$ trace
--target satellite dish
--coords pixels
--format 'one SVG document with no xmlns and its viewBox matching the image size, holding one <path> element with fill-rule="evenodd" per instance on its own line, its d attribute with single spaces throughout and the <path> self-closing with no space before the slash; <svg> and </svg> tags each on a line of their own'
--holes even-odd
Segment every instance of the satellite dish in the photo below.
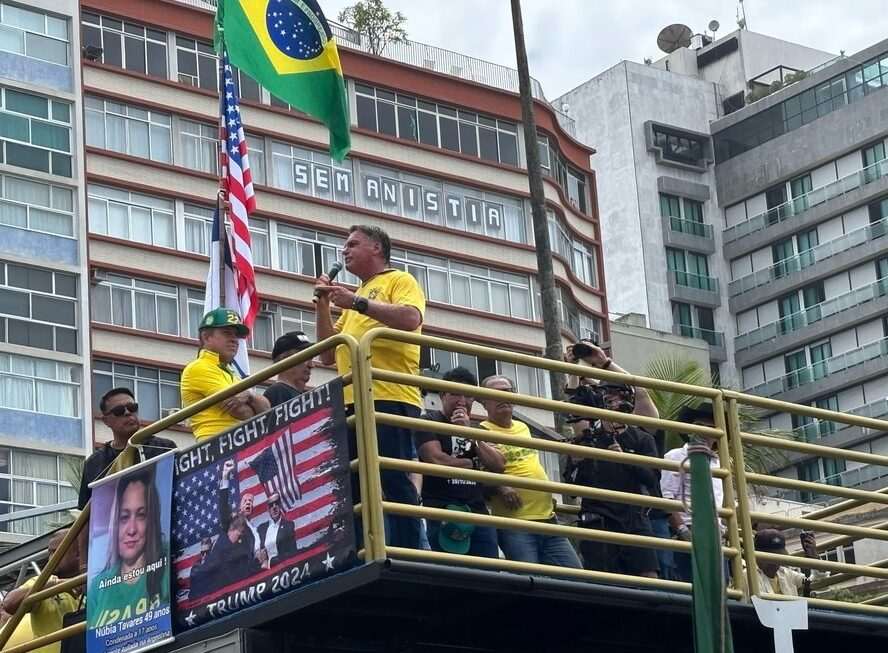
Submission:
<svg viewBox="0 0 888 653">
<path fill-rule="evenodd" d="M 712 32 L 715 33 L 720 27 L 720 23 L 716 20 L 711 20 L 708 25 L 708 29 Z"/>
<path fill-rule="evenodd" d="M 671 53 L 680 48 L 690 46 L 691 40 L 693 34 L 691 30 L 688 26 L 681 24 L 672 24 L 662 29 L 657 38 L 657 45 L 665 53 Z"/>
</svg>

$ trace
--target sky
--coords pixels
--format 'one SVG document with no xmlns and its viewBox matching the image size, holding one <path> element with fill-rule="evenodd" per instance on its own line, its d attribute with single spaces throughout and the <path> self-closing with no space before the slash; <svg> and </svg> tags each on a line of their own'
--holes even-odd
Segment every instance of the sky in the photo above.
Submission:
<svg viewBox="0 0 888 653">
<path fill-rule="evenodd" d="M 611 0 L 522 0 L 522 8 L 531 75 L 541 82 L 546 96 L 551 100 L 625 59 L 642 62 L 646 56 L 655 60 L 663 56 L 656 46 L 657 33 L 671 23 L 685 23 L 696 33 L 702 33 L 713 18 L 721 24 L 715 37 L 723 36 L 736 29 L 737 0 Z M 837 54 L 842 50 L 850 55 L 885 38 L 884 0 L 853 0 L 842 2 L 831 0 L 782 1 L 746 0 L 745 5 L 747 25 L 750 30 Z M 515 64 L 509 0 L 384 0 L 386 7 L 405 14 L 408 38 L 511 67 Z M 354 4 L 354 0 L 319 0 L 327 16 L 335 21 L 342 7 Z"/>
</svg>

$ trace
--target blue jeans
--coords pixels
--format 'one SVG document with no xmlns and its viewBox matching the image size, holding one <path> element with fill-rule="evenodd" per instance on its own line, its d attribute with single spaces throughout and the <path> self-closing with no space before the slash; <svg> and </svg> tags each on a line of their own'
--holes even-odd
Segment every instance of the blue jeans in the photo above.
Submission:
<svg viewBox="0 0 888 653">
<path fill-rule="evenodd" d="M 498 558 L 499 554 L 497 539 L 497 529 L 490 527 L 476 526 L 471 535 L 471 543 L 467 555 L 494 558 Z M 431 550 L 440 552 L 443 551 L 439 543 L 438 538 L 441 522 L 427 519 L 427 526 L 428 540 Z"/>
<path fill-rule="evenodd" d="M 676 552 L 668 549 L 657 549 L 656 551 L 660 567 L 660 578 L 668 580 L 672 580 L 676 578 L 675 565 L 676 567 L 675 556 Z M 650 523 L 655 536 L 665 539 L 672 539 L 667 517 L 650 518 Z"/>
<path fill-rule="evenodd" d="M 582 566 L 577 554 L 567 538 L 560 536 L 553 536 L 512 530 L 500 529 L 498 533 L 499 545 L 502 549 L 507 559 L 518 561 L 581 569 Z"/>
</svg>

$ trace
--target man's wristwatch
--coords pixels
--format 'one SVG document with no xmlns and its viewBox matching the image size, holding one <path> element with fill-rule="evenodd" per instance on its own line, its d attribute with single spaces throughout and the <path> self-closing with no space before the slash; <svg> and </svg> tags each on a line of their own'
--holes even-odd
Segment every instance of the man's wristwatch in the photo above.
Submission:
<svg viewBox="0 0 888 653">
<path fill-rule="evenodd" d="M 362 314 L 366 313 L 369 307 L 369 302 L 367 298 L 356 295 L 355 294 L 352 305 L 352 309 Z"/>
</svg>

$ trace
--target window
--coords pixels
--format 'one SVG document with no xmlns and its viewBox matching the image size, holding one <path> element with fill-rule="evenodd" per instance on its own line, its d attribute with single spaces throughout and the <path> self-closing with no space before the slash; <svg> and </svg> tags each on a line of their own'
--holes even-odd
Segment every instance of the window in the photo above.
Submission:
<svg viewBox="0 0 888 653">
<path fill-rule="evenodd" d="M 556 254 L 560 255 L 578 278 L 589 285 L 597 288 L 597 267 L 595 251 L 592 247 L 588 246 L 582 241 L 574 240 L 553 211 L 547 211 L 548 231 L 551 248 Z"/>
<path fill-rule="evenodd" d="M 218 92 L 218 60 L 212 45 L 186 38 L 176 35 L 176 44 L 178 81 L 198 87 Z"/>
<path fill-rule="evenodd" d="M 86 144 L 134 156 L 168 163 L 172 163 L 171 126 L 171 116 L 167 114 L 88 96 L 85 99 Z"/>
<path fill-rule="evenodd" d="M 767 211 L 768 223 L 770 225 L 776 224 L 786 218 L 786 187 L 784 183 L 767 190 L 765 194 Z"/>
<path fill-rule="evenodd" d="M 248 157 L 253 183 L 263 185 L 267 184 L 266 174 L 264 137 L 247 134 L 245 136 L 248 148 Z"/>
<path fill-rule="evenodd" d="M 772 267 L 772 274 L 773 278 L 780 278 L 798 269 L 795 264 L 792 238 L 787 238 L 772 245 L 772 259 L 774 264 Z"/>
<path fill-rule="evenodd" d="M 847 104 L 859 101 L 865 96 L 888 86 L 888 58 L 883 54 L 829 80 L 786 99 L 714 135 L 716 162 L 720 163 L 749 150 L 760 144 L 800 127 L 841 108 Z"/>
<path fill-rule="evenodd" d="M 421 351 L 421 367 L 425 370 L 431 370 L 434 377 L 439 377 L 448 371 L 458 366 L 466 368 L 478 378 L 479 382 L 488 376 L 496 374 L 501 374 L 513 380 L 516 391 L 525 394 L 540 396 L 549 396 L 545 373 L 541 370 L 523 366 L 517 366 L 511 363 L 478 358 L 467 354 L 423 347 Z"/>
<path fill-rule="evenodd" d="M 333 162 L 327 153 L 302 148 L 285 143 L 272 141 L 272 174 L 271 185 L 281 189 L 346 204 L 354 204 L 353 170 L 352 161 L 347 159 L 340 163 Z"/>
<path fill-rule="evenodd" d="M 702 139 L 686 134 L 673 133 L 658 126 L 652 127 L 655 146 L 661 149 L 663 158 L 670 161 L 697 166 L 705 166 L 704 155 L 704 143 Z"/>
<path fill-rule="evenodd" d="M 343 238 L 278 223 L 277 230 L 279 269 L 310 277 L 316 277 L 324 271 L 328 270 L 334 262 L 341 259 L 341 250 L 344 243 Z M 337 278 L 338 282 L 359 286 L 359 281 L 355 276 L 343 269 Z"/>
<path fill-rule="evenodd" d="M 94 410 L 98 410 L 100 398 L 112 388 L 125 387 L 132 391 L 139 405 L 139 416 L 142 421 L 155 421 L 180 408 L 180 372 L 135 365 L 118 361 L 102 360 L 94 360 L 92 364 L 92 402 Z"/>
<path fill-rule="evenodd" d="M 862 165 L 864 169 L 864 183 L 870 183 L 881 176 L 881 167 L 876 164 L 886 159 L 885 145 L 884 141 L 880 141 L 870 146 L 865 148 L 861 151 L 862 155 Z"/>
<path fill-rule="evenodd" d="M 316 331 L 315 316 L 313 312 L 294 308 L 280 307 L 282 329 L 280 333 L 284 334 L 293 331 L 303 331 L 309 339 L 313 341 L 316 337 Z"/>
<path fill-rule="evenodd" d="M 780 316 L 779 325 L 780 333 L 783 334 L 800 329 L 804 324 L 803 317 L 801 310 L 798 293 L 794 292 L 778 299 L 779 318 Z"/>
<path fill-rule="evenodd" d="M 80 367 L 76 365 L 0 352 L 0 407 L 59 416 L 75 418 L 79 416 Z"/>
<path fill-rule="evenodd" d="M 71 107 L 69 103 L 2 87 L 0 94 L 0 162 L 66 177 L 72 177 L 71 136 Z"/>
<path fill-rule="evenodd" d="M 83 46 L 91 46 L 102 49 L 101 61 L 106 64 L 164 79 L 168 79 L 167 52 L 167 32 L 146 27 L 128 21 L 124 22 L 107 16 L 101 16 L 85 11 L 81 13 L 82 20 L 81 24 Z"/>
<path fill-rule="evenodd" d="M 829 374 L 828 364 L 828 360 L 832 355 L 831 345 L 828 340 L 827 342 L 817 344 L 809 347 L 809 355 L 811 363 L 812 380 L 817 380 L 826 376 Z"/>
<path fill-rule="evenodd" d="M 78 354 L 77 329 L 77 279 L 74 275 L 10 263 L 0 263 L 0 340 L 12 344 Z"/>
<path fill-rule="evenodd" d="M 0 224 L 59 235 L 73 237 L 74 233 L 74 204 L 73 189 L 32 179 L 26 179 L 10 175 L 0 175 Z"/>
<path fill-rule="evenodd" d="M 235 87 L 240 100 L 246 100 L 259 103 L 262 102 L 262 90 L 258 83 L 245 73 L 232 67 L 232 71 L 234 74 Z"/>
<path fill-rule="evenodd" d="M 175 248 L 175 222 L 173 201 L 97 184 L 89 184 L 88 192 L 89 225 L 92 232 L 132 241 L 170 248 Z"/>
<path fill-rule="evenodd" d="M 190 169 L 209 173 L 218 174 L 219 168 L 219 141 L 218 136 L 220 127 L 211 125 L 180 119 L 179 143 L 181 150 L 181 165 Z"/>
<path fill-rule="evenodd" d="M 786 373 L 784 386 L 785 390 L 789 390 L 811 382 L 810 371 L 807 366 L 806 354 L 804 350 L 800 350 L 784 356 L 785 371 Z"/>
<path fill-rule="evenodd" d="M 186 308 L 188 319 L 188 336 L 197 339 L 199 326 L 205 311 L 205 294 L 203 290 L 192 289 L 188 288 L 186 292 Z"/>
<path fill-rule="evenodd" d="M 356 83 L 356 108 L 359 127 L 394 137 L 421 143 L 500 163 L 517 166 L 518 162 L 517 139 L 517 124 L 484 116 L 471 111 L 453 108 L 422 100 L 415 97 Z"/>
<path fill-rule="evenodd" d="M 686 198 L 680 198 L 671 194 L 660 193 L 660 204 L 661 216 L 669 219 L 669 226 L 672 231 L 703 237 L 711 237 L 711 233 L 704 221 L 702 202 Z"/>
<path fill-rule="evenodd" d="M 256 218 L 249 218 L 249 229 L 251 237 L 251 253 L 254 266 L 267 268 L 270 267 L 268 224 L 267 220 Z"/>
<path fill-rule="evenodd" d="M 179 335 L 178 304 L 178 290 L 176 286 L 105 273 L 103 280 L 92 288 L 92 319 L 98 322 L 153 332 L 174 335 Z"/>
<path fill-rule="evenodd" d="M 256 315 L 254 323 L 249 336 L 249 348 L 261 351 L 271 352 L 275 341 L 274 326 L 274 315 L 271 313 L 265 313 L 261 312 Z"/>
<path fill-rule="evenodd" d="M 65 66 L 68 66 L 68 47 L 69 39 L 67 19 L 11 4 L 3 1 L 0 5 L 0 50 L 11 52 Z"/>
<path fill-rule="evenodd" d="M 717 293 L 717 280 L 709 276 L 708 263 L 708 256 L 688 251 L 671 248 L 667 248 L 667 263 L 668 269 L 673 276 L 676 284 Z"/>
<path fill-rule="evenodd" d="M 602 333 L 602 326 L 600 318 L 589 314 L 579 308 L 572 298 L 559 287 L 558 292 L 558 302 L 564 327 L 571 331 L 578 338 L 590 338 L 596 341 L 600 341 Z M 540 294 L 538 289 L 535 293 L 535 307 L 538 315 L 541 314 L 540 303 Z"/>
<path fill-rule="evenodd" d="M 21 449 L 0 448 L 0 514 L 22 511 L 37 507 L 54 505 L 58 503 L 76 499 L 77 491 L 67 479 L 71 470 L 80 468 L 80 461 L 70 456 L 34 452 Z M 0 531 L 32 536 L 45 534 L 57 528 L 58 524 L 68 516 L 62 513 L 51 513 L 45 515 L 0 523 Z"/>
<path fill-rule="evenodd" d="M 803 232 L 796 235 L 796 242 L 800 269 L 812 265 L 815 261 L 815 256 L 814 249 L 819 243 L 817 227 Z"/>
<path fill-rule="evenodd" d="M 790 185 L 791 195 L 793 199 L 793 213 L 796 214 L 803 212 L 809 207 L 809 199 L 807 195 L 812 189 L 812 182 L 810 174 L 807 174 L 791 180 Z"/>
<path fill-rule="evenodd" d="M 527 276 L 510 273 L 403 250 L 392 249 L 392 267 L 409 272 L 415 277 L 424 291 L 428 300 L 455 305 L 504 316 L 532 320 L 530 282 Z"/>
<path fill-rule="evenodd" d="M 207 256 L 210 254 L 209 248 L 212 241 L 212 229 L 214 210 L 212 209 L 185 203 L 184 208 L 185 250 Z"/>
<path fill-rule="evenodd" d="M 805 308 L 805 322 L 809 324 L 820 320 L 822 316 L 822 308 L 821 304 L 825 301 L 825 288 L 822 280 L 806 286 L 802 289 L 802 294 L 803 304 Z"/>
</svg>

